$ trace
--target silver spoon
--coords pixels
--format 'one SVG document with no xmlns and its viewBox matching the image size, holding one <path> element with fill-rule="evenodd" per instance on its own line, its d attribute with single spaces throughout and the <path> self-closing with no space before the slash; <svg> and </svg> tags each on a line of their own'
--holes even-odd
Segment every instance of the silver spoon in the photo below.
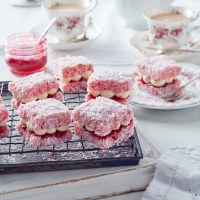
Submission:
<svg viewBox="0 0 200 200">
<path fill-rule="evenodd" d="M 200 73 L 199 75 L 189 81 L 180 87 L 175 91 L 171 93 L 169 93 L 161 97 L 167 101 L 174 101 L 180 99 L 182 97 L 183 97 L 185 90 L 186 86 L 187 86 L 195 81 L 200 78 Z"/>
<path fill-rule="evenodd" d="M 37 42 L 40 43 L 40 42 L 44 37 L 49 30 L 56 20 L 56 17 L 54 18 L 49 22 L 44 30 L 40 36 Z"/>
</svg>

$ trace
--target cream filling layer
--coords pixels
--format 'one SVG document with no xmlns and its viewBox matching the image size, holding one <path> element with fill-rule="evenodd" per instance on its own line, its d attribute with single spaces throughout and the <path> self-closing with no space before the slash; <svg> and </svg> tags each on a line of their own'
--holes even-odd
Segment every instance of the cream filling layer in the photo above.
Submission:
<svg viewBox="0 0 200 200">
<path fill-rule="evenodd" d="M 24 104 L 25 103 L 31 102 L 35 100 L 40 100 L 45 99 L 49 96 L 47 95 L 52 95 L 56 94 L 57 90 L 57 88 L 54 88 L 50 90 L 47 92 L 42 93 L 44 94 L 40 94 L 36 96 L 29 98 L 23 99 L 21 100 Z"/>
<path fill-rule="evenodd" d="M 60 79 L 61 79 L 63 83 L 67 83 L 71 81 L 71 80 L 76 81 L 80 80 L 81 78 L 88 79 L 91 75 L 93 72 L 91 71 L 85 71 L 87 72 L 83 72 L 82 74 L 76 74 L 75 76 L 67 78 L 64 78 L 60 77 Z"/>
<path fill-rule="evenodd" d="M 67 130 L 68 129 L 68 125 L 64 125 L 56 128 L 46 129 L 33 130 L 28 127 L 28 122 L 26 120 L 22 119 L 20 119 L 21 124 L 26 125 L 27 129 L 34 132 L 36 135 L 41 135 L 39 136 L 47 134 L 52 134 L 56 132 L 56 131 L 60 131 L 63 132 Z"/>
<path fill-rule="evenodd" d="M 98 135 L 99 136 L 104 136 L 109 135 L 111 131 L 106 133 L 107 134 L 103 134 L 95 131 L 95 129 L 90 126 L 85 125 L 85 129 L 89 131 L 94 132 L 94 134 Z M 114 130 L 118 130 L 119 129 L 121 125 L 126 126 L 129 125 L 131 120 L 127 120 L 122 122 L 121 123 L 120 125 L 120 123 L 116 125 L 113 129 Z M 79 125 L 83 127 L 84 126 L 79 123 Z"/>
<path fill-rule="evenodd" d="M 112 98 L 114 96 L 120 97 L 124 99 L 125 99 L 130 96 L 131 92 L 131 91 L 122 92 L 118 93 L 114 93 L 110 90 L 106 90 L 100 91 L 99 90 L 87 89 L 88 93 L 89 93 L 96 97 L 97 96 L 102 96 L 108 98 Z"/>
<path fill-rule="evenodd" d="M 62 126 L 55 128 L 47 129 L 33 130 L 32 131 L 37 135 L 41 135 L 39 136 L 43 135 L 48 134 L 53 134 L 57 131 L 59 131 L 63 132 L 67 130 L 68 129 L 68 125 L 64 125 L 66 126 Z"/>
<path fill-rule="evenodd" d="M 173 77 L 161 80 L 154 80 L 147 76 L 142 76 L 142 80 L 146 83 L 149 84 L 149 83 L 153 85 L 154 86 L 160 87 L 166 84 L 166 83 L 170 83 L 173 82 L 174 79 L 175 81 L 176 77 Z"/>
<path fill-rule="evenodd" d="M 6 125 L 7 124 L 7 120 L 9 119 L 4 119 L 4 120 L 0 122 L 0 127 L 2 127 Z"/>
</svg>

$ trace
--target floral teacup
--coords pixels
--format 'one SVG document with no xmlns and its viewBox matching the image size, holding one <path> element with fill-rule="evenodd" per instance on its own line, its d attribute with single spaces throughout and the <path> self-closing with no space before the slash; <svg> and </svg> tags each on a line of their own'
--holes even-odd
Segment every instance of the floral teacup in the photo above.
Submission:
<svg viewBox="0 0 200 200">
<path fill-rule="evenodd" d="M 193 11 L 189 9 L 178 7 L 167 7 L 165 8 L 160 8 L 146 11 L 144 14 L 144 18 L 145 18 L 148 24 L 149 30 L 149 38 L 150 42 L 158 48 L 161 49 L 176 49 L 182 46 L 183 45 L 187 44 L 189 36 L 189 34 L 193 28 L 191 30 L 190 26 L 190 23 L 198 18 L 198 14 L 195 18 Z M 169 19 L 166 19 L 162 16 L 165 15 L 169 17 Z M 171 19 L 170 17 L 171 14 Z M 154 17 L 157 16 L 159 17 Z"/>
<path fill-rule="evenodd" d="M 97 0 L 75 0 L 77 1 L 71 0 L 44 0 L 42 4 L 43 9 L 45 10 L 50 20 L 55 17 L 56 17 L 56 21 L 52 27 L 51 32 L 57 39 L 62 40 L 69 40 L 84 32 L 85 30 L 85 18 L 88 13 L 89 12 L 94 9 L 97 3 Z"/>
</svg>

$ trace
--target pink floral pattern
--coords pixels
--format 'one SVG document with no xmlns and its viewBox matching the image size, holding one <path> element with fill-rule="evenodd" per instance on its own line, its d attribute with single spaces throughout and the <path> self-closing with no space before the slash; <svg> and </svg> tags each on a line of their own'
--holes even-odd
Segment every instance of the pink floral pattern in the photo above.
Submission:
<svg viewBox="0 0 200 200">
<path fill-rule="evenodd" d="M 70 19 L 68 24 L 68 28 L 74 28 L 76 25 L 77 24 L 80 22 L 80 17 L 74 17 Z"/>
<path fill-rule="evenodd" d="M 58 18 L 56 22 L 56 27 L 59 29 L 67 29 L 65 30 L 69 29 L 72 29 L 76 27 L 81 21 L 81 17 L 67 17 L 63 18 Z"/>
<path fill-rule="evenodd" d="M 183 29 L 184 28 L 180 27 L 173 29 L 169 29 L 162 27 L 156 27 L 155 25 L 154 29 L 155 33 L 155 37 L 156 39 L 160 39 L 167 36 L 168 37 L 173 36 L 175 37 L 179 37 L 181 34 L 183 30 Z"/>
<path fill-rule="evenodd" d="M 57 27 L 61 27 L 65 25 L 60 21 L 56 21 L 56 25 Z"/>
<path fill-rule="evenodd" d="M 160 27 L 158 27 L 158 29 L 157 27 L 155 32 L 156 36 L 154 36 L 158 39 L 162 38 L 163 36 L 167 35 L 168 29 Z"/>
<path fill-rule="evenodd" d="M 172 29 L 170 33 L 170 34 L 176 37 L 178 37 L 181 33 L 183 29 L 181 28 L 183 27 L 178 27 L 180 28 Z"/>
</svg>

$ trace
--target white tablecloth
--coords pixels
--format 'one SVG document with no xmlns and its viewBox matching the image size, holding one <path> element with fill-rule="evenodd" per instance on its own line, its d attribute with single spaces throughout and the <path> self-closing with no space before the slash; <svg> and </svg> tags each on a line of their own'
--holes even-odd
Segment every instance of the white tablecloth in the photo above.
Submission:
<svg viewBox="0 0 200 200">
<path fill-rule="evenodd" d="M 158 162 L 154 178 L 147 189 L 142 200 L 179 200 L 180 198 L 184 200 L 198 200 L 200 193 L 200 174 L 199 170 L 200 166 L 200 147 L 175 147 L 165 152 L 160 158 Z"/>
</svg>

